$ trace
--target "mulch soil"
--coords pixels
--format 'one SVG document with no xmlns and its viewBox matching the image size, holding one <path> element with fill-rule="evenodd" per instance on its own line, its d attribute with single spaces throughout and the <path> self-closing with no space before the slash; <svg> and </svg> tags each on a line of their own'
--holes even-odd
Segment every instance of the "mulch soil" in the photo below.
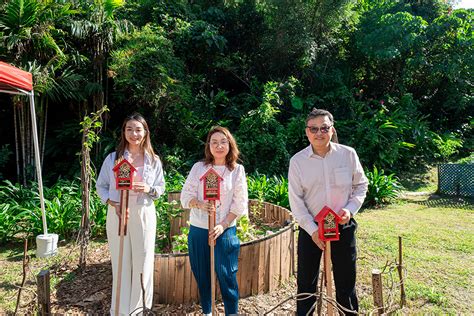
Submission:
<svg viewBox="0 0 474 316">
<path fill-rule="evenodd" d="M 55 273 L 61 280 L 55 287 L 51 295 L 53 314 L 96 315 L 103 315 L 108 314 L 111 302 L 112 274 L 108 249 L 106 244 L 88 252 L 87 268 L 82 272 L 77 269 L 77 262 L 63 262 L 59 266 L 53 267 L 51 273 Z M 253 296 L 239 300 L 239 313 L 251 315 L 263 314 L 296 292 L 295 277 L 290 282 L 283 284 L 278 290 L 271 293 Z M 153 313 L 157 315 L 169 315 L 200 314 L 201 310 L 198 303 L 175 305 L 156 304 L 153 308 Z M 277 314 L 293 314 L 295 310 L 295 300 L 289 300 L 273 312 Z M 223 303 L 219 301 L 217 307 L 219 312 L 224 313 Z"/>
</svg>

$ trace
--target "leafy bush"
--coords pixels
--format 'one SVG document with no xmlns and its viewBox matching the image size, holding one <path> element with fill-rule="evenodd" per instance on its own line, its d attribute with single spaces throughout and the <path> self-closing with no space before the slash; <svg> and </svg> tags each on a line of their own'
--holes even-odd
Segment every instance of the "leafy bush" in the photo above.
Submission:
<svg viewBox="0 0 474 316">
<path fill-rule="evenodd" d="M 177 217 L 184 211 L 178 207 L 176 201 L 168 202 L 168 198 L 165 192 L 159 199 L 155 201 L 157 223 L 156 234 L 156 251 L 161 253 L 165 253 L 170 251 L 172 246 L 171 227 L 171 219 Z"/>
<path fill-rule="evenodd" d="M 249 175 L 247 178 L 248 184 L 249 198 L 268 202 L 287 208 L 289 208 L 288 189 L 288 181 L 286 177 L 280 176 L 267 177 L 266 175 L 257 173 L 253 175 Z"/>
<path fill-rule="evenodd" d="M 242 216 L 237 222 L 236 226 L 237 230 L 237 235 L 240 241 L 242 242 L 246 242 L 258 239 L 259 238 L 264 235 L 265 235 L 266 231 L 263 229 L 259 228 L 251 222 L 248 216 Z"/>
<path fill-rule="evenodd" d="M 437 148 L 438 152 L 436 156 L 446 160 L 450 157 L 459 152 L 459 148 L 463 146 L 463 141 L 457 137 L 454 133 L 448 133 L 435 138 L 434 137 L 433 141 Z"/>
<path fill-rule="evenodd" d="M 10 240 L 14 239 L 15 236 L 20 230 L 19 222 L 20 223 L 23 217 L 28 215 L 27 209 L 24 209 L 19 212 L 15 213 L 11 211 L 8 204 L 0 204 L 0 245 L 5 243 Z"/>
<path fill-rule="evenodd" d="M 394 174 L 386 175 L 385 176 L 383 168 L 379 171 L 375 165 L 372 171 L 367 171 L 365 172 L 368 179 L 369 183 L 367 194 L 364 204 L 367 206 L 377 206 L 388 203 L 397 197 L 400 190 L 401 186 L 398 181 Z"/>
<path fill-rule="evenodd" d="M 278 106 L 281 102 L 278 92 L 278 83 L 274 82 L 267 82 L 264 87 L 262 102 L 258 108 L 250 111 L 243 117 L 238 131 L 236 135 L 243 155 L 244 164 L 250 172 L 257 171 L 270 174 L 283 174 L 287 172 L 287 166 L 289 159 L 289 155 L 286 147 L 287 139 L 284 127 L 275 117 L 279 113 Z"/>
<path fill-rule="evenodd" d="M 189 227 L 183 226 L 185 227 L 181 227 L 180 232 L 181 230 L 181 234 L 173 236 L 173 244 L 172 242 L 173 248 L 172 246 L 173 253 L 187 253 L 188 251 L 188 243 Z M 188 224 L 189 226 L 189 221 Z"/>
<path fill-rule="evenodd" d="M 39 234 L 43 233 L 43 225 L 38 188 L 36 183 L 31 183 L 31 187 L 25 187 L 19 184 L 13 184 L 9 181 L 5 181 L 0 187 L 0 200 L 4 201 L 0 204 L 1 220 L 3 229 L 0 230 L 0 241 L 5 242 L 21 235 L 35 236 Z M 60 180 L 49 188 L 44 186 L 44 196 L 46 219 L 48 228 L 48 232 L 53 232 L 58 234 L 63 238 L 72 239 L 79 229 L 81 218 L 81 189 L 78 181 L 72 181 Z M 103 205 L 95 192 L 91 193 L 91 207 L 90 211 L 92 230 L 92 236 L 98 236 L 104 234 L 107 208 Z"/>
<path fill-rule="evenodd" d="M 474 164 L 474 153 L 470 153 L 472 154 L 469 156 L 458 160 L 456 163 L 463 164 Z"/>
</svg>

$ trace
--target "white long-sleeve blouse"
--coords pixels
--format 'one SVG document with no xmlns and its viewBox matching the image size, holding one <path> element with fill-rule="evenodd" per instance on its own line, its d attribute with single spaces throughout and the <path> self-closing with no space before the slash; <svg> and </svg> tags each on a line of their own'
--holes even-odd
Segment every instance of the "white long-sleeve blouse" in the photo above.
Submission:
<svg viewBox="0 0 474 316">
<path fill-rule="evenodd" d="M 201 161 L 194 164 L 186 180 L 181 193 L 181 203 L 184 208 L 189 208 L 189 202 L 196 197 L 199 201 L 203 201 L 203 183 L 200 179 L 210 168 L 214 168 L 223 179 L 221 183 L 220 194 L 220 200 L 216 202 L 216 223 L 220 223 L 225 219 L 229 212 L 235 214 L 238 218 L 248 213 L 248 197 L 247 182 L 244 167 L 238 163 L 232 172 L 225 166 L 218 166 L 206 165 Z M 190 224 L 199 228 L 208 229 L 208 213 L 196 208 L 192 208 L 190 214 Z M 235 226 L 237 220 L 233 220 L 228 227 Z"/>
<path fill-rule="evenodd" d="M 161 161 L 158 156 L 152 157 L 146 152 L 144 156 L 143 182 L 150 186 L 150 193 L 139 193 L 137 196 L 137 204 L 142 205 L 150 205 L 154 200 L 159 198 L 165 192 L 165 183 Z M 112 169 L 114 168 L 116 156 L 115 151 L 106 157 L 101 168 L 96 184 L 97 192 L 102 202 L 105 204 L 108 198 L 109 199 L 116 202 L 120 202 L 120 192 L 116 189 L 115 182 L 115 175 Z M 124 158 L 128 159 L 130 154 L 126 149 L 124 153 Z"/>
</svg>

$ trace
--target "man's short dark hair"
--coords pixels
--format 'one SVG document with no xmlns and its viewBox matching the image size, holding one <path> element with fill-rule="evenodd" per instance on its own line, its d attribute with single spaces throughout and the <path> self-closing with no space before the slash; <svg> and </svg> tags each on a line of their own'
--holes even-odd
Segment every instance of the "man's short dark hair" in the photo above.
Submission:
<svg viewBox="0 0 474 316">
<path fill-rule="evenodd" d="M 320 116 L 327 116 L 331 122 L 331 124 L 334 124 L 334 121 L 333 116 L 329 111 L 322 109 L 313 108 L 311 112 L 307 115 L 306 120 L 306 124 L 307 124 L 309 120 L 313 119 Z"/>
</svg>

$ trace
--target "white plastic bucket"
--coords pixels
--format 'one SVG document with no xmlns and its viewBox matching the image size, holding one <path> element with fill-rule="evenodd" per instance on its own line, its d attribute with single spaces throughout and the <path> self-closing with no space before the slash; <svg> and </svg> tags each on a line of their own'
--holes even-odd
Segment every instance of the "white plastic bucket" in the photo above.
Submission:
<svg viewBox="0 0 474 316">
<path fill-rule="evenodd" d="M 47 235 L 41 234 L 43 235 L 38 235 L 36 238 L 36 246 L 37 244 L 36 255 L 37 257 L 42 258 L 56 255 L 57 253 L 58 234 L 45 234 Z"/>
</svg>

